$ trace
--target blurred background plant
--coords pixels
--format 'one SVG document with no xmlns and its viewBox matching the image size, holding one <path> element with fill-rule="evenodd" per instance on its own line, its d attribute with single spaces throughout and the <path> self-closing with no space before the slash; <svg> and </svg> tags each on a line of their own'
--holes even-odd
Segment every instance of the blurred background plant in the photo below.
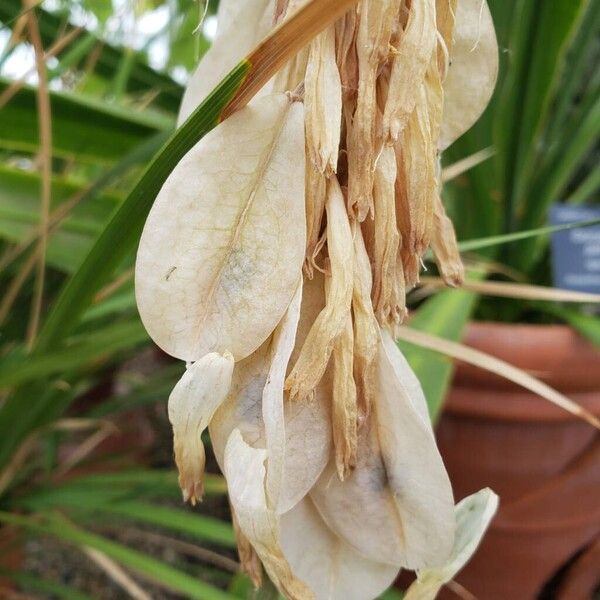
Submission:
<svg viewBox="0 0 600 600">
<path fill-rule="evenodd" d="M 123 230 L 106 236 L 110 216 L 122 205 L 143 170 L 172 133 L 186 77 L 208 47 L 216 26 L 217 1 L 204 6 L 195 0 L 47 0 L 43 2 L 0 1 L 0 435 L 0 595 L 15 587 L 41 598 L 135 597 L 246 598 L 251 594 L 248 581 L 238 575 L 224 483 L 212 462 L 205 503 L 195 511 L 181 505 L 173 464 L 165 400 L 183 368 L 155 351 L 138 318 L 133 295 L 132 271 L 135 243 L 143 220 L 132 213 Z M 550 284 L 547 235 L 505 245 L 496 236 L 544 227 L 549 207 L 554 202 L 590 203 L 600 184 L 596 168 L 599 113 L 600 6 L 583 0 L 490 0 L 502 54 L 502 71 L 495 97 L 480 123 L 451 148 L 443 160 L 456 169 L 462 159 L 475 156 L 486 160 L 449 181 L 445 197 L 461 240 L 483 240 L 467 255 L 470 280 Z M 452 340 L 459 340 L 470 318 L 536 322 L 567 321 L 598 342 L 600 327 L 590 313 L 560 304 L 530 300 L 494 300 L 464 289 L 439 291 L 432 279 L 414 294 L 412 327 Z M 424 384 L 433 415 L 438 416 L 452 375 L 452 362 L 439 354 L 407 344 L 403 347 Z M 103 268 L 96 288 L 85 287 L 93 273 L 92 264 Z"/>
</svg>

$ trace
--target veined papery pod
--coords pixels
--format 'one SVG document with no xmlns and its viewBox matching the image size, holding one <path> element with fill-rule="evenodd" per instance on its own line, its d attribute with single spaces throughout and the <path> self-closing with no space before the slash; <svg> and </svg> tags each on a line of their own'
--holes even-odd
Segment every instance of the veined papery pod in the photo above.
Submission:
<svg viewBox="0 0 600 600">
<path fill-rule="evenodd" d="M 266 490 L 266 467 L 267 451 L 249 446 L 244 440 L 239 430 L 235 429 L 230 436 L 225 449 L 224 462 L 224 471 L 228 484 L 229 495 L 240 528 L 259 556 L 271 580 L 282 594 L 289 600 L 312 600 L 315 596 L 306 585 L 292 570 L 282 550 L 280 539 L 279 518 L 274 508 L 269 505 Z"/>
<path fill-rule="evenodd" d="M 409 228 L 407 234 L 401 229 L 403 253 L 409 257 L 404 266 L 407 283 L 411 288 L 418 280 L 418 271 L 422 255 L 429 246 L 433 216 L 433 202 L 437 188 L 437 181 L 435 176 L 436 154 L 426 88 L 424 83 L 418 91 L 419 100 L 403 132 L 402 149 L 402 160 L 397 167 L 405 171 L 397 177 L 407 185 L 400 195 L 406 202 L 407 206 L 402 207 L 403 219 L 406 218 L 406 209 L 408 209 Z M 412 272 L 410 266 L 416 266 L 417 272 Z"/>
<path fill-rule="evenodd" d="M 335 29 L 332 25 L 311 42 L 304 82 L 305 91 L 306 135 L 308 155 L 312 163 L 321 172 L 329 176 L 337 171 L 338 153 L 340 142 L 342 114 L 342 92 L 340 76 L 336 62 L 335 37 Z"/>
<path fill-rule="evenodd" d="M 178 125 L 183 123 L 231 69 L 237 65 L 268 32 L 272 25 L 274 6 L 272 0 L 228 0 L 220 2 L 218 16 L 218 32 L 213 42 L 189 80 L 184 93 L 178 116 Z"/>
<path fill-rule="evenodd" d="M 416 381 L 388 333 L 383 332 L 378 355 L 378 386 L 371 416 L 361 429 L 356 470 L 345 482 L 340 481 L 332 464 L 326 468 L 311 494 L 320 513 L 331 529 L 364 556 L 374 561 L 411 569 L 440 565 L 445 562 L 452 548 L 454 533 L 453 502 L 451 486 L 436 445 L 421 391 L 415 388 Z"/>
<path fill-rule="evenodd" d="M 422 0 L 418 2 L 412 2 L 409 11 L 407 25 L 399 39 L 393 60 L 388 93 L 383 119 L 383 136 L 387 143 L 395 143 L 404 129 L 419 97 L 416 92 L 422 84 L 434 50 L 437 36 L 435 0 Z"/>
<path fill-rule="evenodd" d="M 433 228 L 431 246 L 433 252 L 441 275 L 446 285 L 453 287 L 457 287 L 463 284 L 464 278 L 464 266 L 462 262 L 454 228 L 452 222 L 447 215 L 441 198 L 438 193 L 435 199 Z"/>
<path fill-rule="evenodd" d="M 327 375 L 316 389 L 314 396 L 291 402 L 284 398 L 285 462 L 283 466 L 283 481 L 277 507 L 277 513 L 287 512 L 306 495 L 320 475 L 328 461 L 332 447 L 330 407 L 331 399 L 331 387 Z M 222 468 L 225 445 L 232 431 L 236 428 L 240 430 L 246 442 L 256 448 L 267 448 L 264 415 L 267 408 L 264 404 L 266 382 L 273 367 L 273 341 L 271 338 L 249 357 L 236 364 L 229 394 L 215 414 L 209 428 L 213 449 Z M 294 360 L 312 324 L 324 305 L 323 276 L 317 272 L 313 280 L 305 280 L 295 348 L 290 362 Z M 281 364 L 281 355 L 276 361 Z M 279 447 L 281 451 L 282 445 L 280 437 Z M 276 462 L 281 465 L 279 457 Z"/>
<path fill-rule="evenodd" d="M 453 45 L 450 56 L 450 65 L 444 84 L 444 99 L 443 120 L 438 148 L 442 151 L 474 125 L 487 106 L 494 90 L 498 72 L 498 49 L 494 26 L 486 0 L 458 0 Z"/>
<path fill-rule="evenodd" d="M 164 184 L 149 214 L 141 239 L 136 262 L 136 297 L 142 321 L 154 341 L 169 354 L 187 361 L 199 360 L 205 353 L 230 351 L 237 361 L 246 357 L 262 344 L 272 332 L 288 307 L 300 277 L 306 246 L 305 210 L 304 119 L 303 106 L 284 93 L 257 99 L 212 130 L 181 160 Z"/>
<path fill-rule="evenodd" d="M 202 499 L 205 459 L 205 454 L 201 436 L 219 406 L 225 399 L 230 387 L 234 362 L 232 355 L 226 352 L 223 356 L 211 352 L 188 368 L 171 393 L 168 405 L 169 419 L 173 427 L 175 456 L 179 472 L 179 481 L 185 502 L 189 500 L 193 504 Z"/>
<path fill-rule="evenodd" d="M 336 339 L 341 333 L 346 325 L 346 319 L 350 311 L 353 287 L 353 241 L 343 194 L 336 177 L 332 176 L 328 182 L 328 192 L 326 205 L 327 223 L 327 246 L 330 262 L 331 280 L 326 305 L 314 322 L 303 345 L 300 353 L 286 381 L 286 390 L 289 390 L 291 400 L 301 399 L 311 394 L 325 373 Z"/>
<path fill-rule="evenodd" d="M 348 166 L 348 210 L 362 222 L 372 210 L 372 190 L 376 159 L 383 140 L 377 129 L 377 114 L 376 82 L 379 68 L 387 60 L 390 49 L 390 41 L 400 10 L 401 0 L 363 0 L 360 6 L 358 30 L 356 43 L 358 62 L 358 90 L 356 102 L 356 109 L 349 127 L 347 138 Z"/>
<path fill-rule="evenodd" d="M 393 288 L 396 275 L 396 267 L 400 244 L 400 235 L 397 228 L 396 206 L 395 199 L 395 184 L 397 176 L 397 169 L 395 153 L 393 147 L 387 146 L 382 151 L 377 164 L 374 183 L 374 209 L 372 257 L 373 277 L 373 301 L 375 312 L 380 322 L 383 326 L 392 315 L 394 308 Z"/>
<path fill-rule="evenodd" d="M 354 378 L 354 335 L 352 318 L 350 312 L 347 313 L 345 327 L 335 341 L 332 354 L 333 375 L 332 380 L 332 424 L 336 466 L 339 477 L 342 481 L 349 475 L 356 464 L 356 460 L 358 436 L 358 420 L 357 388 Z"/>
<path fill-rule="evenodd" d="M 309 278 L 312 278 L 314 271 L 317 267 L 317 256 L 322 248 L 325 238 L 321 234 L 322 223 L 325 212 L 327 193 L 327 178 L 325 174 L 320 172 L 310 160 L 306 160 L 306 194 L 305 198 L 306 208 L 307 241 L 306 254 L 305 271 Z"/>
<path fill-rule="evenodd" d="M 371 266 L 364 242 L 360 225 L 355 221 L 352 225 L 352 232 L 354 240 L 354 281 L 352 301 L 352 306 L 354 333 L 354 377 L 357 388 L 357 400 L 360 424 L 369 414 L 373 400 L 376 370 L 376 359 L 379 342 L 379 326 L 376 318 L 371 300 L 372 284 L 372 277 Z"/>
<path fill-rule="evenodd" d="M 397 567 L 375 562 L 363 557 L 345 541 L 333 533 L 323 520 L 311 499 L 307 496 L 294 509 L 282 516 L 280 526 L 281 545 L 291 568 L 311 589 L 317 600 L 370 600 L 376 598 L 392 584 L 398 573 Z"/>
<path fill-rule="evenodd" d="M 438 568 L 420 570 L 417 574 L 417 580 L 409 588 L 404 596 L 405 600 L 434 600 L 442 587 L 456 576 L 474 554 L 498 508 L 498 496 L 491 490 L 486 488 L 464 499 L 455 506 L 456 521 L 456 534 L 454 546 L 450 557 L 446 564 Z"/>
</svg>

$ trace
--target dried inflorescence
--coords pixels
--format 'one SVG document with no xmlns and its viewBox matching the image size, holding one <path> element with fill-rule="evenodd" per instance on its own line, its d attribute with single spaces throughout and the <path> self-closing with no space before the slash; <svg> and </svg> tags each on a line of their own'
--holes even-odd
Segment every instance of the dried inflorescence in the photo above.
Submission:
<svg viewBox="0 0 600 600">
<path fill-rule="evenodd" d="M 455 533 L 454 504 L 450 484 L 437 449 L 421 386 L 392 339 L 406 317 L 406 292 L 417 284 L 424 254 L 431 247 L 447 285 L 461 285 L 463 272 L 453 228 L 441 202 L 439 153 L 470 126 L 486 106 L 493 87 L 497 62 L 493 25 L 484 0 L 362 0 L 354 10 L 318 36 L 283 69 L 250 104 L 214 129 L 183 158 L 165 183 L 150 214 L 141 239 L 136 268 L 136 290 L 140 314 L 151 336 L 165 351 L 188 362 L 188 369 L 169 398 L 169 416 L 174 429 L 176 459 L 185 500 L 201 500 L 204 457 L 201 433 L 208 426 L 216 457 L 226 477 L 242 565 L 258 586 L 262 565 L 282 594 L 291 599 L 370 599 L 390 584 L 401 567 L 420 571 L 445 564 L 451 555 Z M 221 77 L 277 22 L 299 6 L 299 0 L 221 0 L 219 19 L 221 32 L 187 88 L 179 119 L 185 119 Z"/>
</svg>

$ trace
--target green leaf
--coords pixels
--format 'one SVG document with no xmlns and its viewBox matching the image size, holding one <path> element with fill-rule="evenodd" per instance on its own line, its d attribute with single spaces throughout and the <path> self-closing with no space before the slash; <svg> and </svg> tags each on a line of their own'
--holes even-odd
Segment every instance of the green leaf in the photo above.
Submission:
<svg viewBox="0 0 600 600">
<path fill-rule="evenodd" d="M 44 594 L 43 598 L 54 598 L 62 600 L 94 600 L 92 597 L 76 590 L 72 586 L 68 586 L 43 578 L 20 571 L 12 571 L 0 568 L 0 575 L 9 579 L 17 584 L 24 590 Z"/>
<path fill-rule="evenodd" d="M 173 120 L 157 114 L 146 113 L 132 109 L 126 109 L 97 100 L 69 93 L 51 92 L 51 107 L 53 156 L 74 157 L 81 161 L 100 162 L 115 162 L 140 143 L 163 131 L 173 129 Z M 0 111 L 0 148 L 36 153 L 39 149 L 38 117 L 36 107 L 36 90 L 26 85 Z M 11 83 L 0 78 L 0 95 Z"/>
<path fill-rule="evenodd" d="M 136 501 L 126 501 L 104 505 L 103 510 L 107 512 L 158 527 L 162 527 L 191 536 L 203 542 L 211 542 L 231 548 L 236 548 L 235 538 L 231 524 L 211 517 L 178 509 Z"/>
<path fill-rule="evenodd" d="M 475 306 L 477 295 L 458 289 L 444 291 L 425 302 L 416 312 L 409 322 L 410 327 L 456 341 L 461 339 Z M 434 352 L 401 342 L 399 346 L 422 384 L 428 404 L 431 416 L 434 421 L 438 418 L 442 408 L 444 398 L 450 382 L 453 371 L 453 363 L 451 359 Z M 475 278 L 476 274 L 470 277 Z"/>
<path fill-rule="evenodd" d="M 518 165 L 515 194 L 518 208 L 525 199 L 528 178 L 532 175 L 543 132 L 543 127 L 549 117 L 548 112 L 552 104 L 554 93 L 562 93 L 557 89 L 564 70 L 571 67 L 565 63 L 567 50 L 575 35 L 590 0 L 555 0 L 551 3 L 542 1 L 537 3 L 534 32 L 528 32 L 533 38 L 531 54 L 528 58 L 526 81 L 521 81 L 527 87 L 518 132 L 518 154 L 515 158 Z M 529 197 L 528 202 L 536 202 L 537 199 Z"/>
<path fill-rule="evenodd" d="M 84 367 L 93 361 L 109 360 L 115 362 L 119 351 L 132 348 L 146 342 L 148 337 L 140 321 L 136 321 L 113 324 L 102 330 L 82 336 L 81 340 L 75 339 L 68 345 L 52 352 L 40 353 L 28 357 L 24 349 L 14 350 L 3 358 L 0 368 L 0 389 L 14 387 L 30 381 L 35 381 L 57 374 L 62 374 Z"/>
<path fill-rule="evenodd" d="M 182 594 L 187 598 L 202 600 L 231 600 L 233 596 L 145 554 L 118 543 L 76 527 L 58 516 L 49 516 L 43 523 L 32 519 L 3 512 L 0 516 L 0 521 L 25 528 L 35 533 L 50 535 L 80 547 L 88 547 L 98 550 L 124 566 L 157 583 Z"/>
<path fill-rule="evenodd" d="M 459 248 L 461 252 L 468 252 L 494 246 L 511 243 L 517 241 L 549 234 L 565 230 L 592 226 L 600 224 L 600 219 L 591 219 L 563 225 L 541 227 L 536 229 L 508 234 L 494 236 L 473 240 L 466 240 L 459 243 Z"/>
</svg>

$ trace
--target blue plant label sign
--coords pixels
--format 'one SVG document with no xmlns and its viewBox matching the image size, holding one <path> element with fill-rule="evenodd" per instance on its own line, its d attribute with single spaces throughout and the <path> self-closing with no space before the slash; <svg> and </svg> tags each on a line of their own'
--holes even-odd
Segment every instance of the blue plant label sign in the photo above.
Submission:
<svg viewBox="0 0 600 600">
<path fill-rule="evenodd" d="M 555 286 L 564 289 L 593 293 L 600 293 L 600 225 L 571 229 L 552 233 L 552 256 L 554 279 Z M 600 207 L 563 205 L 557 204 L 551 207 L 550 218 L 552 225 L 563 225 L 579 221 L 596 219 L 600 218 Z"/>
</svg>

